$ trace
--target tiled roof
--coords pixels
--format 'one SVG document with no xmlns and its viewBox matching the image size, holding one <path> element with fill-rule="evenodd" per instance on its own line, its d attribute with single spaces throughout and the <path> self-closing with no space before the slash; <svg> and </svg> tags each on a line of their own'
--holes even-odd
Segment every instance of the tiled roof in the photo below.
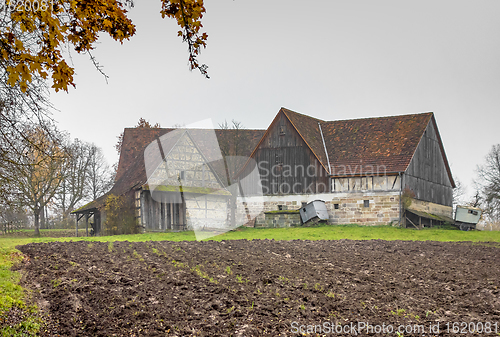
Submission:
<svg viewBox="0 0 500 337">
<path fill-rule="evenodd" d="M 146 146 L 150 144 L 154 140 L 171 131 L 175 129 L 149 128 L 125 128 L 124 131 L 122 145 L 117 172 L 115 180 L 118 181 L 139 154 L 142 154 Z"/>
<path fill-rule="evenodd" d="M 427 126 L 432 117 L 433 113 L 422 113 L 407 115 L 334 121 L 321 123 L 331 167 L 332 175 L 355 174 L 391 173 L 404 172 L 408 166 L 424 133 Z M 351 172 L 345 172 L 347 168 Z"/>
<path fill-rule="evenodd" d="M 282 107 L 279 113 L 283 113 L 293 125 L 327 172 L 331 170 L 333 176 L 344 176 L 394 173 L 405 172 L 430 121 L 434 124 L 448 175 L 452 184 L 454 183 L 432 112 L 395 116 L 332 121 L 323 121 Z"/>
</svg>

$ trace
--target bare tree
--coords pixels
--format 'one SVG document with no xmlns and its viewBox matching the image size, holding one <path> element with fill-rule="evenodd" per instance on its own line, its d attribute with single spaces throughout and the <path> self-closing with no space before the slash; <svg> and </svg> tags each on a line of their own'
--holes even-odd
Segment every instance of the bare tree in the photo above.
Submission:
<svg viewBox="0 0 500 337">
<path fill-rule="evenodd" d="M 59 140 L 52 137 L 58 133 L 53 127 L 49 132 L 40 127 L 24 128 L 25 137 L 21 139 L 15 139 L 17 150 L 6 154 L 9 159 L 4 163 L 9 163 L 2 172 L 2 177 L 4 185 L 8 190 L 11 197 L 17 204 L 28 207 L 33 213 L 35 221 L 35 236 L 39 236 L 40 220 L 41 214 L 44 210 L 45 206 L 51 201 L 64 178 L 64 170 L 67 160 L 67 154 L 64 147 Z"/>
<path fill-rule="evenodd" d="M 500 221 L 500 143 L 492 146 L 490 152 L 486 155 L 484 164 L 478 166 L 477 170 L 478 174 L 478 184 L 481 188 L 482 202 L 482 207 L 484 212 L 492 221 Z"/>
<path fill-rule="evenodd" d="M 75 139 L 74 141 L 67 144 L 66 147 L 67 158 L 63 170 L 63 178 L 55 195 L 54 200 L 57 208 L 61 210 L 63 221 L 67 222 L 70 212 L 74 210 L 77 204 L 87 197 L 86 189 L 88 174 L 88 170 L 90 163 L 90 153 L 91 149 L 90 145 L 79 140 Z"/>
<path fill-rule="evenodd" d="M 17 207 L 13 204 L 6 207 L 2 206 L 2 211 L 0 214 L 0 222 L 6 223 L 13 222 L 20 222 L 25 225 L 28 223 L 28 215 L 25 208 L 21 207 Z"/>
<path fill-rule="evenodd" d="M 24 150 L 27 146 L 41 153 L 45 150 L 38 147 L 37 142 L 32 140 L 32 134 L 26 131 L 37 129 L 44 133 L 48 139 L 57 139 L 57 135 L 52 133 L 50 111 L 53 107 L 48 100 L 48 89 L 45 81 L 41 76 L 34 74 L 31 82 L 22 87 L 17 85 L 13 86 L 7 83 L 9 75 L 6 68 L 11 64 L 6 60 L 0 57 L 0 183 L 2 187 L 0 194 L 0 202 L 5 210 L 14 209 L 18 212 L 25 212 L 21 207 L 17 187 L 11 188 L 11 177 L 14 172 L 26 170 L 26 161 L 17 159 L 24 158 Z M 44 215 L 43 206 L 40 214 Z"/>
<path fill-rule="evenodd" d="M 481 203 L 482 203 L 482 199 L 481 192 L 478 190 L 476 190 L 476 191 L 468 203 L 468 205 L 472 206 L 473 207 L 480 207 Z"/>
<path fill-rule="evenodd" d="M 106 161 L 101 148 L 97 147 L 94 143 L 90 146 L 89 157 L 89 163 L 87 171 L 88 182 L 87 183 L 88 194 L 93 201 L 108 191 L 112 186 L 114 179 L 110 168 Z"/>
<path fill-rule="evenodd" d="M 24 132 L 25 128 L 29 126 L 38 126 L 47 132 L 51 129 L 45 125 L 50 125 L 50 110 L 53 108 L 48 99 L 48 88 L 45 80 L 39 75 L 33 74 L 30 82 L 22 86 L 9 84 L 9 73 L 7 69 L 13 66 L 11 61 L 0 56 L 0 160 L 4 161 L 10 161 L 10 164 L 16 164 L 10 158 L 9 153 L 18 151 L 16 140 L 22 139 L 28 143 L 30 140 Z M 5 28 L 3 21 L 7 15 L 2 15 L 0 19 L 0 29 Z M 30 45 L 27 37 L 22 34 L 19 29 L 20 39 L 26 42 Z M 2 51 L 5 46 L 0 43 Z"/>
<path fill-rule="evenodd" d="M 465 198 L 464 200 L 466 193 L 466 188 L 457 177 L 454 177 L 455 184 L 456 186 L 453 190 L 453 207 L 454 209 L 456 205 L 460 205 L 466 203 Z"/>
<path fill-rule="evenodd" d="M 241 145 L 243 138 L 240 131 L 243 127 L 242 123 L 234 120 L 230 126 L 225 119 L 224 123 L 219 124 L 219 129 L 224 131 L 219 134 L 218 140 L 223 160 L 224 167 L 227 179 L 227 184 L 232 195 L 230 201 L 230 223 L 233 228 L 236 224 L 236 204 L 238 192 L 237 184 L 232 184 L 234 177 L 237 173 L 237 169 L 241 164 L 241 156 L 240 158 Z"/>
<path fill-rule="evenodd" d="M 219 124 L 219 128 L 224 131 L 219 138 L 219 145 L 221 152 L 224 158 L 224 161 L 228 182 L 237 174 L 237 169 L 242 165 L 241 160 L 243 159 L 238 157 L 241 156 L 242 144 L 245 140 L 240 131 L 244 128 L 241 122 L 239 122 L 233 119 L 230 126 L 225 119 L 224 123 Z"/>
</svg>

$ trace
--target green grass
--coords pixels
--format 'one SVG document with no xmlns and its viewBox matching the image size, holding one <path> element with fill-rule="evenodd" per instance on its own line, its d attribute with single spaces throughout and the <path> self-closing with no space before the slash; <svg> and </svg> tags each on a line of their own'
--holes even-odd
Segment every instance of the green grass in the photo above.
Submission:
<svg viewBox="0 0 500 337">
<path fill-rule="evenodd" d="M 429 229 L 417 230 L 387 226 L 364 226 L 348 225 L 326 226 L 308 227 L 278 228 L 264 229 L 240 228 L 235 231 L 229 232 L 210 239 L 218 241 L 222 240 L 255 239 L 294 240 L 294 239 L 311 240 L 337 240 L 341 239 L 360 240 L 367 240 L 378 239 L 391 241 L 396 240 L 424 241 L 428 240 L 437 241 L 462 241 L 485 242 L 500 242 L 500 232 L 472 231 L 468 232 L 457 230 L 453 227 L 433 228 Z"/>
<path fill-rule="evenodd" d="M 23 311 L 23 320 L 18 324 L 13 326 L 0 324 L 0 336 L 24 336 L 35 335 L 38 331 L 40 327 L 40 320 L 36 315 L 36 307 L 32 306 L 26 306 L 25 301 L 25 292 L 19 284 L 20 274 L 11 270 L 13 264 L 22 260 L 22 256 L 19 251 L 12 247 L 12 241 L 5 245 L 2 239 L 0 247 L 0 322 L 2 322 L 7 313 L 13 306 Z"/>
<path fill-rule="evenodd" d="M 417 230 L 385 226 L 377 226 L 371 227 L 351 225 L 335 226 L 330 226 L 262 229 L 242 228 L 208 239 L 218 241 L 224 240 L 257 239 L 292 240 L 296 239 L 309 240 L 337 240 L 342 239 L 361 240 L 382 239 L 380 240 L 455 241 L 490 242 L 500 242 L 500 232 L 472 231 L 468 232 L 457 230 L 452 227 Z M 25 303 L 26 293 L 19 285 L 20 274 L 11 270 L 13 264 L 22 260 L 20 252 L 14 247 L 32 242 L 77 241 L 98 241 L 102 242 L 125 241 L 135 242 L 168 240 L 169 241 L 196 241 L 194 231 L 171 233 L 147 233 L 143 234 L 93 237 L 48 237 L 50 232 L 44 233 L 48 236 L 38 238 L 28 237 L 24 231 L 17 238 L 15 234 L 0 237 L 0 319 L 11 307 L 15 306 L 31 311 L 32 307 L 28 308 Z M 0 327 L 0 336 L 10 336 L 21 335 L 18 331 L 27 331 L 34 334 L 40 326 L 32 317 L 28 316 L 18 328 Z M 113 244 L 108 244 L 108 250 L 113 252 Z"/>
</svg>

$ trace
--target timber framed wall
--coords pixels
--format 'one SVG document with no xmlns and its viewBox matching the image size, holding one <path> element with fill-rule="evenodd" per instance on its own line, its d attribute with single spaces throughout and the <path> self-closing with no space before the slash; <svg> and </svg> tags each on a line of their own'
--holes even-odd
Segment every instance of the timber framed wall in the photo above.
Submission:
<svg viewBox="0 0 500 337">
<path fill-rule="evenodd" d="M 408 187 L 415 192 L 415 198 L 419 200 L 426 201 L 447 206 L 452 206 L 452 202 L 453 188 L 448 175 L 437 133 L 431 120 L 428 125 L 411 161 L 403 177 L 403 186 Z"/>
</svg>

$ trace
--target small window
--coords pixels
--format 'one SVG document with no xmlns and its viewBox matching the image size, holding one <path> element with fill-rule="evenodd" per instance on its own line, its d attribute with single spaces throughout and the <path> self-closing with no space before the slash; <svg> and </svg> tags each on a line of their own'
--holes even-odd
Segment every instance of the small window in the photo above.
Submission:
<svg viewBox="0 0 500 337">
<path fill-rule="evenodd" d="M 470 214 L 476 215 L 479 213 L 477 211 L 473 210 L 468 210 L 469 215 Z"/>
<path fill-rule="evenodd" d="M 339 209 L 339 204 L 337 203 L 335 204 L 334 205 L 334 209 Z"/>
<path fill-rule="evenodd" d="M 180 178 L 181 180 L 185 180 L 185 171 L 180 171 Z"/>
<path fill-rule="evenodd" d="M 283 165 L 282 157 L 280 153 L 276 153 L 275 157 L 276 159 L 276 164 L 279 165 Z"/>
<path fill-rule="evenodd" d="M 307 202 L 301 202 L 301 208 L 304 208 L 307 204 Z"/>
<path fill-rule="evenodd" d="M 279 129 L 279 134 L 281 135 L 285 135 L 285 126 L 283 125 L 281 125 Z"/>
<path fill-rule="evenodd" d="M 364 200 L 364 206 L 365 208 L 369 207 L 370 203 L 369 200 Z"/>
<path fill-rule="evenodd" d="M 283 210 L 283 205 L 278 205 L 278 210 L 281 210 L 279 211 Z"/>
</svg>

